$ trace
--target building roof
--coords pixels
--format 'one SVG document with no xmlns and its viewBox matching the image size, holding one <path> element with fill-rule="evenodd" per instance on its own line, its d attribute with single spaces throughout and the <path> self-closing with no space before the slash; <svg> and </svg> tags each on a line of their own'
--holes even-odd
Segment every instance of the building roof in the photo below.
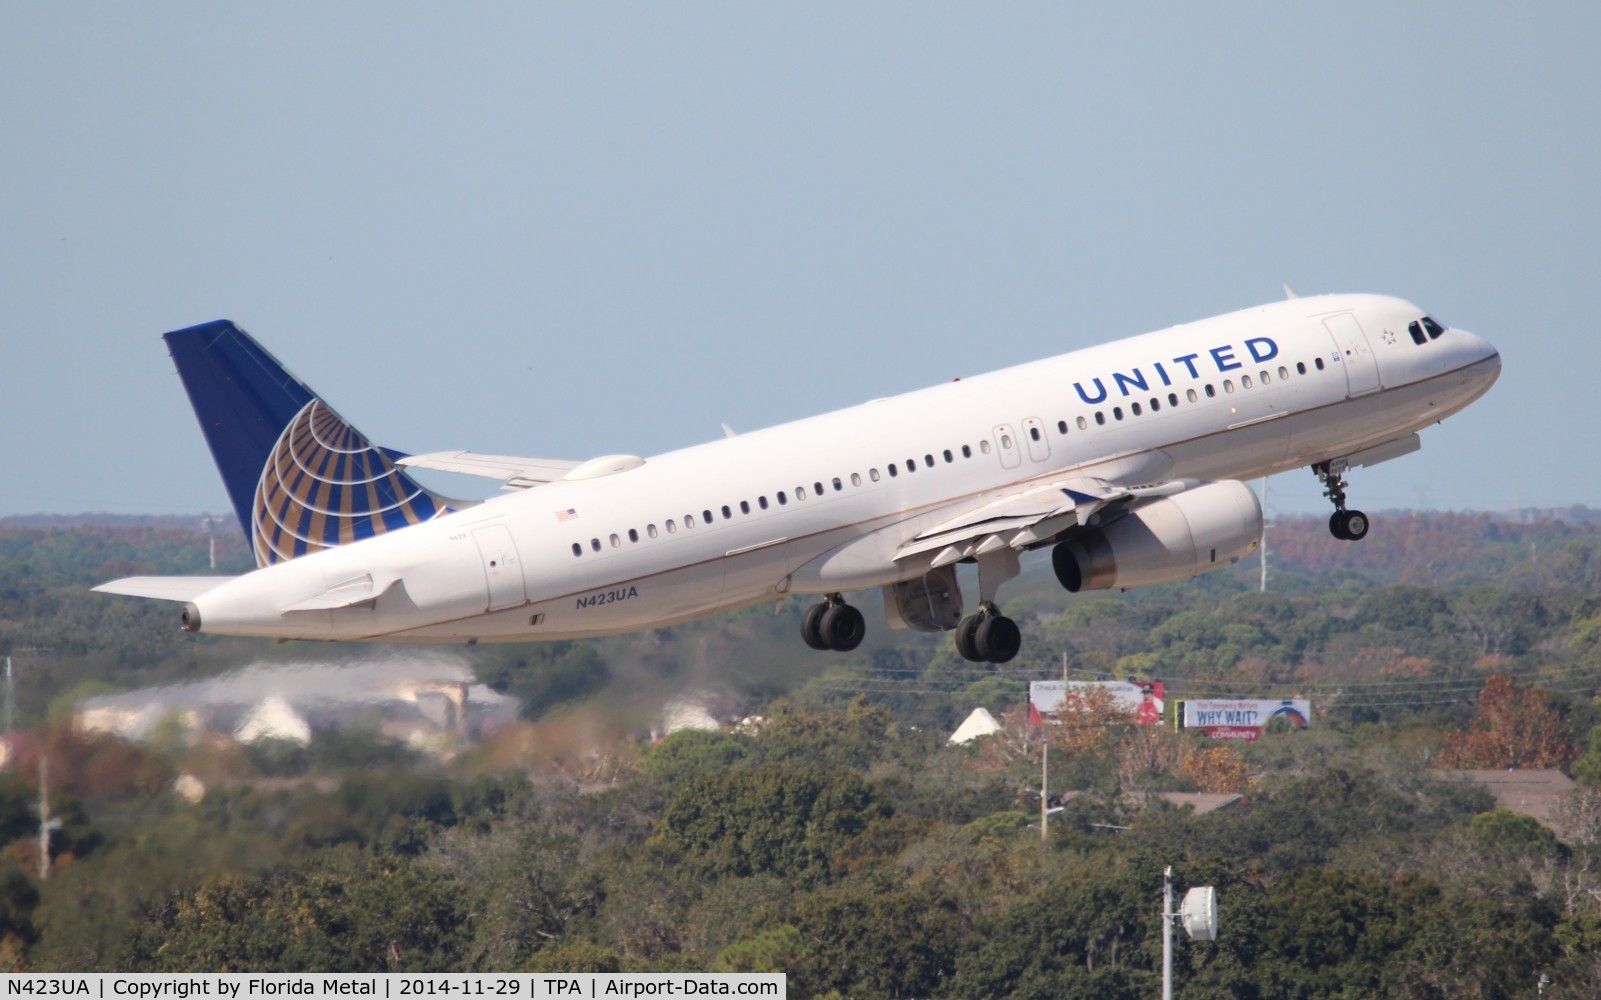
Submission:
<svg viewBox="0 0 1601 1000">
<path fill-rule="evenodd" d="M 977 707 L 970 714 L 948 738 L 948 742 L 960 744 L 969 742 L 980 737 L 999 731 L 1002 727 L 990 712 L 985 707 Z"/>
<path fill-rule="evenodd" d="M 1556 769 L 1440 769 L 1435 772 L 1441 776 L 1467 780 L 1488 790 L 1499 808 L 1531 816 L 1561 834 L 1560 813 L 1562 804 L 1577 787 L 1571 778 Z"/>
</svg>

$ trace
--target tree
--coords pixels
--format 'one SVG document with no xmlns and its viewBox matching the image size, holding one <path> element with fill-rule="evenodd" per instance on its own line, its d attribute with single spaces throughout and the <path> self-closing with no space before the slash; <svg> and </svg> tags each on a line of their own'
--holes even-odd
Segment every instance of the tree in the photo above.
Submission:
<svg viewBox="0 0 1601 1000">
<path fill-rule="evenodd" d="M 1455 768 L 1561 768 L 1575 757 L 1567 725 L 1544 692 L 1534 687 L 1519 688 L 1511 675 L 1499 674 L 1488 677 L 1481 691 L 1475 716 L 1467 729 L 1447 734 L 1444 747 L 1436 759 L 1436 766 Z"/>
<path fill-rule="evenodd" d="M 707 875 L 743 877 L 765 873 L 813 885 L 830 879 L 835 856 L 850 838 L 861 832 L 873 816 L 881 813 L 866 782 L 851 772 L 768 764 L 753 769 L 701 776 L 670 801 L 658 827 L 662 838 L 684 851 Z"/>
</svg>

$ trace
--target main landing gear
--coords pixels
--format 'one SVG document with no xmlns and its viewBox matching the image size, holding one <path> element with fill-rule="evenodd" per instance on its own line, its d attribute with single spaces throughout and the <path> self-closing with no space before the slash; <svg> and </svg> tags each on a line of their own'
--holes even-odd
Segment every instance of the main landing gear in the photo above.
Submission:
<svg viewBox="0 0 1601 1000">
<path fill-rule="evenodd" d="M 1368 532 L 1369 520 L 1363 511 L 1346 509 L 1345 481 L 1342 474 L 1349 468 L 1345 459 L 1336 459 L 1313 466 L 1312 470 L 1324 485 L 1324 494 L 1336 507 L 1329 521 L 1330 533 L 1337 539 L 1352 541 L 1362 540 Z"/>
<path fill-rule="evenodd" d="M 964 659 L 975 662 L 1006 663 L 1017 655 L 1021 646 L 1021 631 L 1013 620 L 1004 616 L 992 602 L 984 602 L 977 613 L 963 619 L 956 629 L 955 640 L 957 650 Z"/>
<path fill-rule="evenodd" d="M 847 652 L 858 648 L 865 635 L 865 621 L 861 612 L 845 602 L 841 594 L 830 594 L 823 603 L 814 605 L 807 610 L 802 621 L 802 638 L 811 649 Z"/>
<path fill-rule="evenodd" d="M 1017 552 L 1008 547 L 978 555 L 980 590 L 977 613 L 962 619 L 956 630 L 955 640 L 958 652 L 965 660 L 1000 664 L 1013 660 L 1022 646 L 1020 629 L 1013 620 L 1002 615 L 995 601 L 999 585 L 1019 575 L 1020 569 Z"/>
</svg>

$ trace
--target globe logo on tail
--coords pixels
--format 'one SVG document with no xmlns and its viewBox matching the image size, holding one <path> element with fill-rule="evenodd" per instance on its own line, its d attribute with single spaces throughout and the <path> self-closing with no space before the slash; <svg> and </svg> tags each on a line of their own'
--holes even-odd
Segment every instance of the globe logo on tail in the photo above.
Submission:
<svg viewBox="0 0 1601 1000">
<path fill-rule="evenodd" d="M 269 565 L 425 521 L 448 511 L 437 499 L 398 468 L 390 454 L 378 448 L 319 399 L 312 398 L 285 427 L 267 459 L 257 487 L 252 510 L 252 543 L 257 566 Z"/>
</svg>

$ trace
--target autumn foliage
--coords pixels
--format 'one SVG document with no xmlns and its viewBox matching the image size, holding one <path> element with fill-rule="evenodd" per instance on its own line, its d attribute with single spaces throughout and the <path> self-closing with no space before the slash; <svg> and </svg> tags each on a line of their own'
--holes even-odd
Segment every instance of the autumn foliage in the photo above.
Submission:
<svg viewBox="0 0 1601 1000">
<path fill-rule="evenodd" d="M 1552 705 L 1546 693 L 1534 687 L 1519 688 L 1511 675 L 1497 674 L 1487 679 L 1480 693 L 1475 716 L 1467 729 L 1448 733 L 1443 748 L 1436 758 L 1436 766 L 1450 768 L 1561 768 L 1575 757 L 1567 724 Z"/>
<path fill-rule="evenodd" d="M 1180 773 L 1193 782 L 1204 792 L 1248 794 L 1252 789 L 1252 783 L 1246 762 L 1237 750 L 1227 744 L 1209 747 L 1197 747 L 1184 754 L 1180 764 Z"/>
</svg>

